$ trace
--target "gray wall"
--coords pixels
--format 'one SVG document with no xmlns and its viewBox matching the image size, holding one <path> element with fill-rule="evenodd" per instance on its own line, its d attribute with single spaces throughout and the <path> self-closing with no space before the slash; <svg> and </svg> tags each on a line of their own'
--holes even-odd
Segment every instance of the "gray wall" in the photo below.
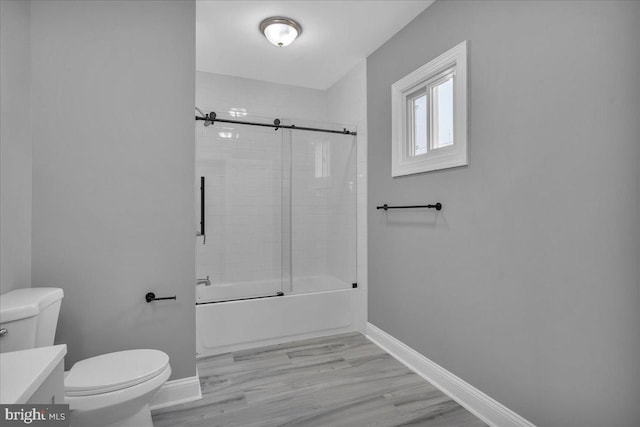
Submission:
<svg viewBox="0 0 640 427">
<path fill-rule="evenodd" d="M 436 2 L 368 58 L 369 194 L 369 321 L 533 422 L 545 426 L 640 426 L 640 177 L 640 24 L 640 2 L 454 2 Z M 390 84 L 467 38 L 470 42 L 470 166 L 391 179 Z M 437 202 L 445 204 L 442 212 L 376 212 L 375 204 Z"/>
<path fill-rule="evenodd" d="M 194 250 L 195 239 L 194 194 L 195 10 L 194 1 L 98 1 L 80 2 L 34 1 L 32 9 L 33 129 L 33 286 L 61 286 L 65 293 L 56 341 L 68 344 L 67 368 L 79 359 L 111 351 L 134 348 L 159 348 L 170 355 L 174 379 L 195 375 Z M 177 295 L 177 301 L 145 303 L 145 292 L 153 290 L 160 296 Z"/>
<path fill-rule="evenodd" d="M 0 244 L 0 294 L 17 288 L 31 287 L 31 208 L 32 186 L 32 153 L 30 121 L 30 3 L 26 1 L 0 1 Z"/>
</svg>

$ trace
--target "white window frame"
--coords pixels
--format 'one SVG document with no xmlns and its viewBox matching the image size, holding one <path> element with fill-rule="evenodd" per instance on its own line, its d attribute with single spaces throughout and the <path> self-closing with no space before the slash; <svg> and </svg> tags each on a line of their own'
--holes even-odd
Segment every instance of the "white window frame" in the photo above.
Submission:
<svg viewBox="0 0 640 427">
<path fill-rule="evenodd" d="M 467 103 L 468 91 L 467 68 L 467 41 L 464 41 L 398 81 L 392 85 L 392 176 L 394 177 L 460 166 L 468 165 L 467 154 Z M 449 75 L 453 75 L 453 124 L 454 144 L 433 149 L 434 127 L 432 122 L 432 88 L 443 82 Z M 427 93 L 428 116 L 427 135 L 427 153 L 415 155 L 413 115 L 408 113 L 408 107 L 418 92 Z"/>
</svg>

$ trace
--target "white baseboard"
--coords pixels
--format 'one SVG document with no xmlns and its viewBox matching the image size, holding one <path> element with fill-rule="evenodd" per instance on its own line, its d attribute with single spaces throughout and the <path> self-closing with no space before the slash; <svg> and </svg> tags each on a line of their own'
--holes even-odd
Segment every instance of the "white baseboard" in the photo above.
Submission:
<svg viewBox="0 0 640 427">
<path fill-rule="evenodd" d="M 400 341 L 368 322 L 367 327 L 367 338 L 379 346 L 410 369 L 428 381 L 490 426 L 501 427 L 535 427 L 535 425 L 437 364 Z"/>
<path fill-rule="evenodd" d="M 151 401 L 150 407 L 151 411 L 163 408 L 201 399 L 202 397 L 199 376 L 197 376 L 183 378 L 166 382 L 157 392 Z"/>
</svg>

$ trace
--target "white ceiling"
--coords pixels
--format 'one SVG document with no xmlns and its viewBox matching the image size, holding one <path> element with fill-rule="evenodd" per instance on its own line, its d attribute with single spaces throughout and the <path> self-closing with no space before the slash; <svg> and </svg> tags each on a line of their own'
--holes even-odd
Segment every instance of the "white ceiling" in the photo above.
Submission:
<svg viewBox="0 0 640 427">
<path fill-rule="evenodd" d="M 199 0 L 196 7 L 196 68 L 202 71 L 320 89 L 328 88 L 396 33 L 433 2 L 433 0 L 321 1 L 221 1 Z M 265 18 L 278 15 L 296 19 L 303 27 L 302 35 L 290 46 L 281 49 L 271 45 L 258 30 L 259 23 Z"/>
</svg>

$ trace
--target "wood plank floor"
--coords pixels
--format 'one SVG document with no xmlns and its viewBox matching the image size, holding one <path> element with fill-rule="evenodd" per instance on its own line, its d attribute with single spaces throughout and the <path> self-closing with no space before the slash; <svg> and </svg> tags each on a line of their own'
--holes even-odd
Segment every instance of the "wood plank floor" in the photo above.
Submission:
<svg viewBox="0 0 640 427">
<path fill-rule="evenodd" d="M 486 426 L 483 422 L 358 333 L 351 333 L 224 354 L 198 360 L 197 364 L 200 377 L 203 399 L 153 412 L 154 427 L 239 426 L 360 426 Z"/>
</svg>

